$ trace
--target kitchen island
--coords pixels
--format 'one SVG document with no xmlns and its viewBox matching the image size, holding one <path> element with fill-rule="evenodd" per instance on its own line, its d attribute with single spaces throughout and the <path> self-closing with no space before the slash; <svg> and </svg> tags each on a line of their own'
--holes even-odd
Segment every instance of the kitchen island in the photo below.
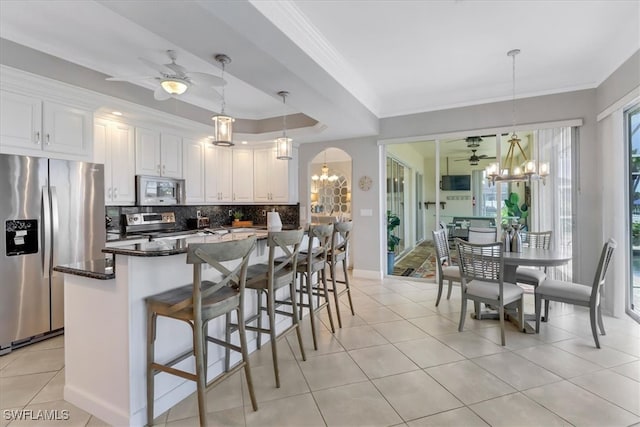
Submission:
<svg viewBox="0 0 640 427">
<path fill-rule="evenodd" d="M 250 259 L 250 264 L 266 262 L 268 255 L 266 248 L 266 231 L 252 231 L 172 240 L 153 241 L 102 250 L 115 256 L 113 266 L 99 263 L 90 264 L 94 270 L 107 269 L 103 271 L 82 272 L 83 266 L 61 266 L 56 268 L 65 273 L 65 400 L 113 425 L 146 425 L 146 356 L 145 352 L 146 332 L 145 297 L 192 282 L 193 267 L 185 262 L 188 243 L 209 243 L 224 240 L 245 238 L 254 234 L 258 236 L 258 244 Z M 192 347 L 192 335 L 188 325 L 160 317 L 157 324 L 156 360 L 164 361 Z M 195 391 L 195 383 L 175 376 L 159 373 L 156 379 L 155 396 L 156 417 Z M 213 378 L 223 371 L 225 350 L 210 344 L 208 377 Z M 209 335 L 216 337 L 224 337 L 224 317 L 209 322 Z M 256 313 L 257 295 L 247 291 L 245 311 L 248 317 Z M 247 338 L 250 352 L 256 350 L 256 334 L 248 331 Z M 175 367 L 194 371 L 193 358 L 188 358 Z M 213 269 L 204 268 L 203 279 L 212 279 Z M 282 317 L 277 329 L 284 329 L 288 322 Z M 286 289 L 280 289 L 278 297 L 286 297 Z"/>
</svg>

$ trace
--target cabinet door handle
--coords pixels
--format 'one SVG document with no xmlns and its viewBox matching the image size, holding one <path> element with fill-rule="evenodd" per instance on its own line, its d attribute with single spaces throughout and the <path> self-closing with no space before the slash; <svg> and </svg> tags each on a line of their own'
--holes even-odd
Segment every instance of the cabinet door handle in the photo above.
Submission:
<svg viewBox="0 0 640 427">
<path fill-rule="evenodd" d="M 50 135 L 48 132 L 46 135 L 46 145 L 50 145 Z"/>
<path fill-rule="evenodd" d="M 236 199 L 236 196 L 234 192 L 232 198 L 235 202 Z"/>
<path fill-rule="evenodd" d="M 163 164 L 162 167 L 162 172 L 164 173 L 166 170 L 166 165 Z"/>
<path fill-rule="evenodd" d="M 112 199 L 112 189 L 110 186 L 107 191 L 107 197 L 109 200 Z"/>
<path fill-rule="evenodd" d="M 157 166 L 157 171 L 159 174 L 161 170 L 160 165 L 159 163 Z"/>
<path fill-rule="evenodd" d="M 37 131 L 35 133 L 35 144 L 40 144 L 41 140 L 40 142 L 40 133 L 41 132 Z"/>
<path fill-rule="evenodd" d="M 113 196 L 114 200 L 116 200 L 118 199 L 118 188 L 114 188 L 113 192 L 114 198 Z"/>
</svg>

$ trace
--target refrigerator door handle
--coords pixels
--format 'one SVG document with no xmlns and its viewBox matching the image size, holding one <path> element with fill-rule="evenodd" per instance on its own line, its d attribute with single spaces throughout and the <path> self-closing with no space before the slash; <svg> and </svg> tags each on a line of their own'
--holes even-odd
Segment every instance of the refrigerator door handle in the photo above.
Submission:
<svg viewBox="0 0 640 427">
<path fill-rule="evenodd" d="M 59 238 L 59 207 L 57 194 L 55 185 L 50 187 L 51 199 L 51 206 L 52 228 L 52 236 L 55 236 L 55 238 Z M 53 256 L 52 257 L 52 264 L 57 266 L 57 251 L 52 247 L 58 243 L 52 239 L 52 243 L 51 248 Z"/>
<path fill-rule="evenodd" d="M 51 232 L 51 222 L 50 209 L 51 201 L 48 187 L 44 186 L 42 189 L 42 220 L 43 226 L 42 230 L 43 236 L 42 240 L 43 258 L 43 269 L 44 277 L 48 280 L 50 273 L 52 241 L 51 240 L 52 235 Z"/>
</svg>

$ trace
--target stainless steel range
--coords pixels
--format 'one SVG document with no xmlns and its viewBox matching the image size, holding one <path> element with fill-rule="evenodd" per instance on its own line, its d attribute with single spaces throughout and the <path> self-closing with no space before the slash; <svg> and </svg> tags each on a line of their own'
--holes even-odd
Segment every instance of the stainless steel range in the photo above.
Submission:
<svg viewBox="0 0 640 427">
<path fill-rule="evenodd" d="M 136 236 L 147 237 L 152 240 L 171 238 L 177 238 L 201 234 L 202 236 L 208 232 L 200 230 L 181 230 L 176 223 L 175 212 L 166 212 L 164 213 L 148 213 L 126 214 L 122 214 L 122 231 L 128 236 Z"/>
</svg>

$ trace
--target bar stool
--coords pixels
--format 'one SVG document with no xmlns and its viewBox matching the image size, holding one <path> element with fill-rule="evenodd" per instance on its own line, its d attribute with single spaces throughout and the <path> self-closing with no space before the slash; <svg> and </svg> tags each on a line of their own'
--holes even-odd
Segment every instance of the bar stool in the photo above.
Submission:
<svg viewBox="0 0 640 427">
<path fill-rule="evenodd" d="M 269 259 L 268 264 L 261 264 L 250 266 L 247 275 L 246 288 L 256 290 L 258 294 L 257 303 L 257 314 L 245 320 L 247 330 L 258 332 L 257 341 L 257 347 L 261 348 L 261 334 L 270 334 L 276 388 L 280 387 L 276 340 L 295 329 L 299 343 L 302 359 L 306 360 L 299 324 L 295 285 L 296 265 L 304 230 L 293 230 L 268 233 L 267 242 L 269 249 Z M 288 327 L 277 336 L 276 331 L 276 314 L 292 318 L 292 325 Z M 275 296 L 276 290 L 289 285 L 290 301 L 276 300 Z M 267 311 L 269 322 L 268 329 L 262 326 L 262 311 Z M 276 305 L 291 304 L 292 312 L 278 310 Z M 266 307 L 262 303 L 263 294 L 266 298 Z M 257 320 L 257 326 L 248 325 Z"/>
<path fill-rule="evenodd" d="M 330 305 L 326 275 L 326 268 L 327 256 L 332 240 L 334 228 L 334 224 L 320 224 L 310 226 L 308 232 L 308 246 L 306 251 L 301 251 L 297 263 L 296 269 L 299 279 L 299 285 L 298 290 L 300 298 L 300 317 L 302 317 L 303 307 L 309 308 L 309 314 L 313 339 L 314 349 L 318 350 L 316 327 L 315 329 L 316 314 L 322 309 L 326 307 L 330 323 L 332 333 L 335 333 L 335 329 Z M 317 281 L 314 287 L 313 279 L 313 274 L 317 274 Z M 304 295 L 307 295 L 307 303 L 304 302 Z M 313 298 L 316 297 L 316 304 L 314 308 Z M 320 298 L 324 298 L 324 302 L 320 303 Z"/>
<path fill-rule="evenodd" d="M 160 293 L 146 298 L 147 324 L 147 425 L 152 425 L 154 408 L 154 391 L 155 373 L 165 372 L 196 382 L 200 425 L 207 426 L 205 391 L 244 367 L 248 388 L 253 409 L 258 409 L 254 392 L 249 362 L 243 318 L 244 293 L 249 257 L 257 243 L 255 236 L 242 240 L 188 245 L 187 264 L 193 264 L 193 283 L 188 285 Z M 156 324 L 158 315 L 186 322 L 193 330 L 193 348 L 164 364 L 157 363 L 154 359 L 154 345 L 156 337 Z M 207 384 L 207 341 L 241 353 L 243 359 L 231 369 L 227 369 Z M 230 323 L 232 310 L 236 312 L 239 324 L 239 345 L 213 337 L 207 335 L 207 324 L 209 320 L 225 315 L 227 324 Z M 195 356 L 195 374 L 172 367 L 192 355 Z M 222 277 L 216 282 L 202 279 L 202 266 L 207 263 Z M 228 261 L 240 261 L 231 271 L 220 263 Z"/>
<path fill-rule="evenodd" d="M 347 294 L 352 315 L 355 315 L 352 299 L 348 273 L 347 268 L 347 258 L 349 251 L 349 246 L 353 224 L 352 220 L 347 222 L 336 222 L 334 225 L 331 247 L 327 255 L 327 264 L 329 264 L 332 286 L 328 291 L 333 293 L 335 304 L 335 308 L 338 320 L 339 327 L 342 328 L 342 323 L 339 304 L 339 297 L 346 292 Z M 336 279 L 336 266 L 341 262 L 344 275 L 344 281 L 340 281 Z M 339 290 L 337 285 L 338 283 L 346 285 L 343 289 Z"/>
</svg>

